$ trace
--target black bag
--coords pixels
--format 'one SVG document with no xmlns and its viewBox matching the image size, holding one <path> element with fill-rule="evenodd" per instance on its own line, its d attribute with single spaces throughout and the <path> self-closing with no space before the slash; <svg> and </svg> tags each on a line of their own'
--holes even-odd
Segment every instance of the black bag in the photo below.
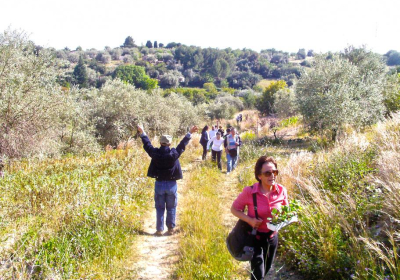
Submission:
<svg viewBox="0 0 400 280">
<path fill-rule="evenodd" d="M 255 237 L 257 232 L 255 228 L 254 230 L 248 223 L 240 219 L 239 219 L 235 226 L 232 230 L 227 236 L 226 241 L 227 248 L 230 253 L 236 260 L 241 261 L 249 261 L 253 258 Z M 253 193 L 253 200 L 256 218 L 258 219 L 257 204 L 256 195 L 257 194 Z"/>
<path fill-rule="evenodd" d="M 231 149 L 229 150 L 228 151 L 230 156 L 232 157 L 236 157 L 237 155 L 237 149 Z"/>
</svg>

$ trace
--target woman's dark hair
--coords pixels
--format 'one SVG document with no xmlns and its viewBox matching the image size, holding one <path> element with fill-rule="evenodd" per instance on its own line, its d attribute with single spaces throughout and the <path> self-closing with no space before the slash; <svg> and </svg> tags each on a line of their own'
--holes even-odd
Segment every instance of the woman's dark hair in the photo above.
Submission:
<svg viewBox="0 0 400 280">
<path fill-rule="evenodd" d="M 205 128 L 202 129 L 202 133 L 206 131 L 206 129 L 207 131 L 209 127 L 207 125 L 203 127 Z"/>
<path fill-rule="evenodd" d="M 262 182 L 261 181 L 258 177 L 260 175 L 261 175 L 262 166 L 266 163 L 268 163 L 270 162 L 274 164 L 276 169 L 278 168 L 277 165 L 277 163 L 273 157 L 261 156 L 257 161 L 255 167 L 255 177 L 258 182 Z"/>
</svg>

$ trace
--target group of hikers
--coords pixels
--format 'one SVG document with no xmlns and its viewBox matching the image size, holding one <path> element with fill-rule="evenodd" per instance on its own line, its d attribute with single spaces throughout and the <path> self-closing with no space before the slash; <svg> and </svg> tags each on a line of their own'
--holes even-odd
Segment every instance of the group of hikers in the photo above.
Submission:
<svg viewBox="0 0 400 280">
<path fill-rule="evenodd" d="M 279 208 L 284 205 L 288 205 L 287 189 L 276 182 L 278 174 L 277 163 L 274 158 L 262 155 L 256 162 L 254 172 L 256 183 L 251 186 L 245 187 L 232 204 L 231 209 L 232 214 L 247 223 L 257 232 L 255 240 L 253 257 L 250 262 L 251 266 L 251 280 L 257 280 L 264 279 L 270 269 L 273 262 L 278 244 L 278 232 L 269 230 L 267 226 L 267 218 L 271 217 L 273 208 Z M 154 196 L 156 212 L 156 229 L 155 236 L 170 235 L 174 234 L 176 226 L 177 190 L 177 180 L 183 179 L 179 158 L 192 138 L 192 134 L 198 131 L 197 125 L 191 127 L 176 148 L 171 148 L 172 136 L 163 134 L 160 138 L 160 148 L 153 147 L 142 126 L 138 125 L 137 128 L 145 150 L 151 159 L 147 175 L 155 179 Z M 207 148 L 212 144 L 212 159 L 217 161 L 218 167 L 221 171 L 221 154 L 224 146 L 227 158 L 227 175 L 236 168 L 241 140 L 234 127 L 228 128 L 226 133 L 219 127 L 212 125 L 210 132 L 208 125 L 202 129 L 200 142 L 203 147 L 202 159 L 205 160 L 207 155 Z M 164 216 L 166 211 L 166 218 L 165 223 L 168 229 L 164 234 Z"/>
<path fill-rule="evenodd" d="M 222 151 L 225 150 L 227 159 L 227 175 L 236 168 L 239 156 L 239 148 L 242 144 L 240 137 L 236 132 L 236 128 L 232 127 L 227 128 L 226 134 L 224 134 L 224 131 L 220 125 L 220 127 L 212 125 L 210 132 L 209 128 L 206 124 L 202 130 L 201 134 L 200 143 L 203 148 L 202 160 L 206 160 L 207 152 L 211 145 L 212 161 L 217 162 L 218 169 L 222 170 L 222 165 L 221 161 Z"/>
</svg>

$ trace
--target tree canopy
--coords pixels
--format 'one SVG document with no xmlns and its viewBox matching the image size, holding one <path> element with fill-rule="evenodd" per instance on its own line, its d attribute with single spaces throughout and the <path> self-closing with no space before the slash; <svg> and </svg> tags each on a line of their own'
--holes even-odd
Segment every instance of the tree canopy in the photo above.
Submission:
<svg viewBox="0 0 400 280">
<path fill-rule="evenodd" d="M 383 93 L 385 77 L 384 65 L 381 59 L 374 54 L 363 49 L 348 48 L 343 54 L 333 54 L 328 60 L 325 55 L 316 55 L 314 65 L 311 71 L 306 71 L 299 79 L 296 85 L 296 96 L 300 111 L 304 118 L 305 122 L 311 130 L 331 130 L 333 139 L 337 131 L 341 129 L 347 124 L 360 128 L 373 123 L 382 118 L 384 110 L 383 102 Z"/>
<path fill-rule="evenodd" d="M 119 65 L 115 70 L 113 74 L 113 78 L 118 78 L 124 81 L 136 86 L 136 87 L 148 90 L 149 89 L 153 89 L 157 87 L 158 83 L 158 81 L 154 79 L 151 79 L 145 72 L 145 68 L 140 66 L 132 65 Z"/>
</svg>

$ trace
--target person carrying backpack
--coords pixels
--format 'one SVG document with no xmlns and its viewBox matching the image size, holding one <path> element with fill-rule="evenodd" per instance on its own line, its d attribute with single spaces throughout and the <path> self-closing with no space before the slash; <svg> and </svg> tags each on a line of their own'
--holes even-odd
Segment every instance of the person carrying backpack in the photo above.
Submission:
<svg viewBox="0 0 400 280">
<path fill-rule="evenodd" d="M 230 130 L 230 134 L 225 138 L 224 145 L 226 151 L 227 161 L 227 175 L 236 168 L 239 155 L 239 147 L 240 147 L 242 143 L 239 135 L 236 134 L 236 130 L 233 126 Z"/>
<path fill-rule="evenodd" d="M 231 207 L 231 211 L 233 215 L 247 223 L 253 228 L 257 229 L 256 237 L 254 240 L 254 253 L 250 262 L 251 266 L 251 280 L 257 280 L 264 279 L 271 267 L 275 256 L 278 244 L 278 232 L 274 232 L 268 229 L 267 224 L 267 218 L 272 217 L 271 209 L 275 208 L 278 209 L 284 205 L 289 205 L 288 200 L 287 191 L 285 187 L 276 183 L 276 178 L 279 173 L 276 161 L 272 157 L 262 156 L 257 161 L 255 167 L 255 177 L 258 182 L 251 186 L 246 186 L 233 203 Z M 253 193 L 256 193 L 256 201 L 258 216 L 258 220 L 256 217 L 254 204 Z M 243 212 L 247 206 L 247 215 Z"/>
<path fill-rule="evenodd" d="M 158 148 L 153 147 L 148 137 L 144 131 L 142 126 L 137 125 L 137 129 L 143 144 L 143 147 L 147 154 L 151 157 L 151 161 L 148 170 L 147 176 L 156 179 L 155 184 L 155 192 L 154 196 L 156 212 L 156 226 L 157 230 L 154 235 L 159 236 L 163 235 L 164 225 L 164 215 L 166 210 L 167 214 L 166 219 L 166 224 L 168 228 L 167 235 L 172 235 L 174 232 L 176 216 L 177 198 L 177 183 L 176 181 L 183 178 L 181 167 L 179 161 L 179 157 L 184 151 L 186 146 L 191 139 L 191 135 L 199 129 L 195 126 L 191 127 L 189 131 L 176 148 L 170 148 L 172 140 L 172 136 L 168 135 L 162 135 L 160 139 L 160 147 Z"/>
</svg>

